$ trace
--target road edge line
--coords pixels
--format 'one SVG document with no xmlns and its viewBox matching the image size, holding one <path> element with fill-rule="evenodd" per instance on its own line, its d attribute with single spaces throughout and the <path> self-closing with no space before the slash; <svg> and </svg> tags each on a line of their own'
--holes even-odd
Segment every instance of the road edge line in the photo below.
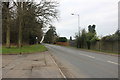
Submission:
<svg viewBox="0 0 120 80">
<path fill-rule="evenodd" d="M 55 64 L 60 72 L 60 74 L 64 77 L 62 78 L 66 78 L 66 77 L 62 71 L 59 67 L 57 63 L 55 61 L 51 55 L 48 56 L 50 56 L 52 60 Z"/>
</svg>

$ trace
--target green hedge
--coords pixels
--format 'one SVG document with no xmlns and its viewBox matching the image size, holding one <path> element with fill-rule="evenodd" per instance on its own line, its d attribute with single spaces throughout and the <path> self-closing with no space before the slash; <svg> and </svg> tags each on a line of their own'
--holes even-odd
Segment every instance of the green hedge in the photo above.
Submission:
<svg viewBox="0 0 120 80">
<path fill-rule="evenodd" d="M 67 42 L 67 38 L 65 37 L 59 37 L 57 40 L 57 42 Z"/>
</svg>

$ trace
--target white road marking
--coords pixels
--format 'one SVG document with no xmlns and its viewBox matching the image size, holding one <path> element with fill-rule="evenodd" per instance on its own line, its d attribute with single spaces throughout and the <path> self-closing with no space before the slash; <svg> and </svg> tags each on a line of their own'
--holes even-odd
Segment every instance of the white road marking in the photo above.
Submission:
<svg viewBox="0 0 120 80">
<path fill-rule="evenodd" d="M 52 57 L 53 56 L 49 55 L 50 56 L 52 60 L 58 68 L 60 72 L 64 79 L 65 78 L 67 80 L 66 76 L 64 74 L 55 61 Z"/>
<path fill-rule="evenodd" d="M 95 57 L 87 55 L 89 56 L 87 57 L 94 58 L 95 58 Z"/>
<path fill-rule="evenodd" d="M 86 56 L 90 58 L 96 58 L 94 57 L 89 55 L 83 54 L 80 55 Z M 112 61 L 106 61 L 113 64 L 120 65 L 120 64 L 117 63 Z M 99 58 L 99 60 L 100 60 L 100 59 Z M 102 60 L 101 59 L 101 61 L 102 61 Z"/>
<path fill-rule="evenodd" d="M 80 55 L 86 56 L 90 58 L 96 58 L 94 57 L 89 55 L 83 54 Z"/>
<path fill-rule="evenodd" d="M 89 55 L 83 54 L 80 55 L 86 56 L 90 58 L 93 58 L 94 60 L 95 57 Z M 106 61 L 113 64 L 120 65 L 120 64 L 117 63 L 112 61 Z M 99 58 L 98 60 L 100 60 Z M 103 61 L 102 59 L 101 61 Z"/>
<path fill-rule="evenodd" d="M 113 64 L 120 65 L 118 63 L 110 61 L 106 61 Z"/>
</svg>

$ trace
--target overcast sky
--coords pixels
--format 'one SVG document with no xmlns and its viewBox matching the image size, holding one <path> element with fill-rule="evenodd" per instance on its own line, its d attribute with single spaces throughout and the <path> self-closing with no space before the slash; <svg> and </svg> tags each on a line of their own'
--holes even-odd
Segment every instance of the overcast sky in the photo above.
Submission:
<svg viewBox="0 0 120 80">
<path fill-rule="evenodd" d="M 60 14 L 59 15 L 60 18 L 58 22 L 56 21 L 54 24 L 57 30 L 57 32 L 60 36 L 64 36 L 68 38 L 71 36 L 73 36 L 74 37 L 76 32 L 78 31 L 78 17 L 76 16 L 71 15 L 71 13 L 79 14 L 80 16 L 80 27 L 81 29 L 85 28 L 87 30 L 88 25 L 92 25 L 95 24 L 96 26 L 97 35 L 99 36 L 103 36 L 107 35 L 112 34 L 118 29 L 118 4 L 119 0 L 59 0 L 60 5 L 58 9 L 59 9 Z"/>
<path fill-rule="evenodd" d="M 78 20 L 77 16 L 72 16 L 71 13 L 79 14 L 80 16 L 80 28 L 85 28 L 87 30 L 88 25 L 91 25 L 95 24 L 96 26 L 97 35 L 99 36 L 103 36 L 107 35 L 112 34 L 118 29 L 118 1 L 120 0 L 59 0 L 60 4 L 59 8 L 60 16 L 59 14 L 60 18 L 60 20 L 59 21 L 54 23 L 55 27 L 56 25 L 57 32 L 60 36 L 64 36 L 68 38 L 71 36 L 75 37 L 74 36 L 75 34 L 78 30 Z"/>
</svg>

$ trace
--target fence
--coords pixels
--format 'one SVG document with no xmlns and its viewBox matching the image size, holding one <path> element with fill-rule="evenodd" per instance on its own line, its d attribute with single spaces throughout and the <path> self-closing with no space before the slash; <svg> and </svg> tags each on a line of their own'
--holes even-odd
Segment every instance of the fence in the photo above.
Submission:
<svg viewBox="0 0 120 80">
<path fill-rule="evenodd" d="M 108 52 L 116 53 L 120 53 L 120 48 L 119 50 L 120 46 L 120 41 L 106 42 L 108 41 L 97 41 L 96 43 L 92 44 L 91 43 L 90 49 L 93 50 L 103 51 Z M 71 46 L 75 46 L 75 41 L 69 41 L 69 45 Z M 87 46 L 85 46 L 83 47 L 87 49 Z"/>
<path fill-rule="evenodd" d="M 94 44 L 91 44 L 91 49 L 96 50 L 109 52 L 118 53 L 120 52 L 120 48 L 119 50 L 120 44 L 119 46 L 120 42 L 119 41 L 109 42 L 98 41 Z"/>
</svg>

